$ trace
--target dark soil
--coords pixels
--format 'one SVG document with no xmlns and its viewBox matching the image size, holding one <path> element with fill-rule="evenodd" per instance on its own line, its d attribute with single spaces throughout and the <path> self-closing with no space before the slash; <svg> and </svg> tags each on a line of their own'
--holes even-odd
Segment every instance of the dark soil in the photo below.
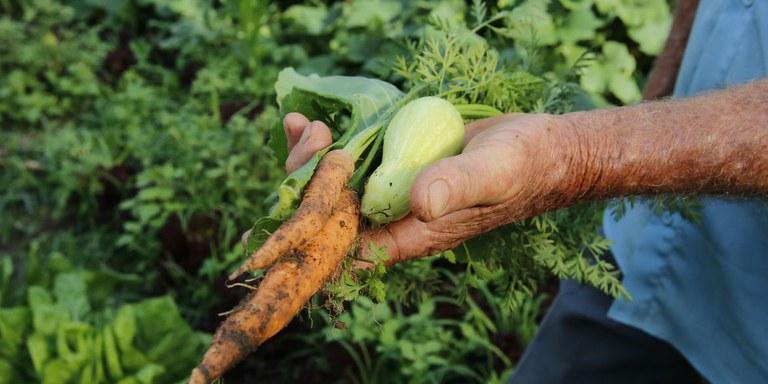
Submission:
<svg viewBox="0 0 768 384">
<path fill-rule="evenodd" d="M 105 171 L 100 178 L 100 183 L 103 188 L 100 194 L 96 196 L 97 202 L 99 209 L 99 214 L 113 216 L 117 210 L 119 203 L 135 193 L 137 191 L 125 190 L 129 180 L 139 172 L 136 168 L 128 165 L 121 164 L 113 166 Z"/>
<path fill-rule="evenodd" d="M 187 221 L 185 229 L 180 218 L 176 215 L 169 216 L 160 232 L 160 239 L 165 254 L 185 271 L 191 274 L 196 274 L 205 260 L 211 256 L 211 249 L 218 246 L 215 239 L 219 238 L 218 218 L 212 215 L 204 215 L 198 214 L 193 216 Z"/>
<path fill-rule="evenodd" d="M 222 124 L 226 123 L 234 114 L 249 106 L 251 102 L 245 101 L 231 101 L 229 102 L 222 102 L 219 106 L 219 113 L 220 119 Z M 246 119 L 251 120 L 255 119 L 263 110 L 263 106 L 259 105 L 251 107 L 249 110 L 244 111 L 244 115 Z"/>
<path fill-rule="evenodd" d="M 117 46 L 107 53 L 102 63 L 102 67 L 106 71 L 115 79 L 119 78 L 122 73 L 136 64 L 137 62 L 129 45 L 132 38 L 133 37 L 131 31 L 127 29 L 123 29 L 118 34 L 118 42 Z"/>
</svg>

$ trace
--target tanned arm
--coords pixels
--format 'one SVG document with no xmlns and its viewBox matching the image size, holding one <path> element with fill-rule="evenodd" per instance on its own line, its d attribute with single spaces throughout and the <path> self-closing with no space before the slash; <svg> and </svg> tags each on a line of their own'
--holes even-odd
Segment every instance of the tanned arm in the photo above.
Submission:
<svg viewBox="0 0 768 384">
<path fill-rule="evenodd" d="M 658 193 L 768 196 L 768 78 L 745 85 L 686 99 L 649 102 L 634 106 L 579 112 L 556 116 L 545 114 L 512 114 L 478 121 L 467 126 L 467 143 L 462 153 L 439 161 L 422 171 L 416 179 L 411 194 L 412 214 L 401 220 L 363 233 L 360 241 L 364 244 L 370 242 L 386 247 L 392 263 L 428 255 L 457 246 L 460 242 L 507 223 L 589 200 Z M 286 120 L 286 131 L 304 128 L 310 122 L 304 117 Z M 315 153 L 299 140 L 292 151 Z"/>
<path fill-rule="evenodd" d="M 696 11 L 698 7 L 699 0 L 679 0 L 674 14 L 672 26 L 664 47 L 661 53 L 657 58 L 644 88 L 643 97 L 646 101 L 668 96 L 672 94 L 694 19 Z"/>
<path fill-rule="evenodd" d="M 635 106 L 566 114 L 561 119 L 565 122 L 562 134 L 570 137 L 577 149 L 570 164 L 581 164 L 572 168 L 582 172 L 571 179 L 569 195 L 583 199 L 661 193 L 754 195 L 768 195 L 768 78 L 746 85 L 678 101 L 671 100 L 646 103 Z"/>
</svg>

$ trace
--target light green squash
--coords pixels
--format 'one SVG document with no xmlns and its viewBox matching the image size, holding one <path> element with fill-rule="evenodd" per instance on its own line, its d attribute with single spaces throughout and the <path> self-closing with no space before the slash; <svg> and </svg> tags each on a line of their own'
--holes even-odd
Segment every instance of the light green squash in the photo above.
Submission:
<svg viewBox="0 0 768 384">
<path fill-rule="evenodd" d="M 418 173 L 426 167 L 440 159 L 457 154 L 462 150 L 465 132 L 462 116 L 451 103 L 437 97 L 423 97 L 410 102 L 397 112 L 386 130 L 383 143 L 382 163 L 371 175 L 367 181 L 361 203 L 361 213 L 374 223 L 382 224 L 397 220 L 407 215 L 410 209 L 410 195 L 412 186 Z"/>
</svg>

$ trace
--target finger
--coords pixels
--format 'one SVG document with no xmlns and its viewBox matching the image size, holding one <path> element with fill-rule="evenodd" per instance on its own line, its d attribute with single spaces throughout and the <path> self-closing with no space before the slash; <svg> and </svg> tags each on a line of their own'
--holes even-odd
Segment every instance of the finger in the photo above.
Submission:
<svg viewBox="0 0 768 384">
<path fill-rule="evenodd" d="M 406 258 L 410 258 L 423 255 L 428 251 L 428 247 L 423 236 L 428 233 L 426 223 L 419 221 L 414 215 L 409 215 L 398 221 L 385 226 L 367 231 L 362 234 L 360 240 L 360 256 L 363 261 L 355 263 L 355 266 L 364 268 L 372 266 L 372 263 L 367 263 L 363 260 L 372 260 L 370 244 L 384 248 L 389 257 L 385 262 L 387 266 L 401 261 Z"/>
<path fill-rule="evenodd" d="M 288 173 L 292 172 L 300 167 L 312 158 L 316 152 L 326 147 L 332 143 L 332 135 L 329 128 L 325 123 L 318 121 L 314 121 L 307 126 L 300 138 L 289 154 L 285 166 Z"/>
<path fill-rule="evenodd" d="M 464 143 L 465 145 L 473 138 L 479 133 L 490 127 L 498 124 L 504 122 L 517 118 L 522 113 L 509 113 L 502 115 L 483 119 L 474 121 L 470 123 L 465 126 L 465 138 Z"/>
<path fill-rule="evenodd" d="M 403 219 L 385 226 L 364 232 L 361 236 L 360 243 L 360 260 L 353 264 L 358 268 L 370 268 L 373 264 L 369 262 L 372 258 L 370 244 L 384 248 L 389 257 L 385 262 L 386 266 L 404 261 L 436 254 L 442 251 L 454 248 L 466 240 L 488 231 L 498 226 L 520 218 L 515 215 L 509 215 L 503 204 L 487 207 L 476 207 L 460 210 L 430 222 L 423 222 L 412 214 Z"/>
<path fill-rule="evenodd" d="M 310 122 L 304 115 L 295 112 L 291 112 L 284 117 L 283 124 L 284 130 L 288 145 L 288 150 L 291 151 L 299 140 L 303 132 Z"/>
<path fill-rule="evenodd" d="M 417 177 L 411 190 L 411 208 L 416 217 L 423 221 L 431 221 L 452 212 L 479 205 L 492 205 L 500 203 L 510 197 L 510 191 L 507 185 L 503 181 L 509 179 L 511 172 L 507 156 L 492 149 L 481 151 L 471 151 L 441 160 L 423 170 Z"/>
<path fill-rule="evenodd" d="M 253 228 L 249 229 L 241 235 L 241 244 L 245 252 L 248 248 L 248 244 L 251 232 L 252 232 L 252 229 Z"/>
</svg>

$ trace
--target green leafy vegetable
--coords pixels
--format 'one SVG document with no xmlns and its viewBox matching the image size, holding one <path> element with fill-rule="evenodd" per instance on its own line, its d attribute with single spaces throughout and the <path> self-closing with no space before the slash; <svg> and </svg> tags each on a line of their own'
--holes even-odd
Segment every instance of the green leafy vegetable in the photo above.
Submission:
<svg viewBox="0 0 768 384">
<path fill-rule="evenodd" d="M 322 155 L 332 148 L 345 146 L 349 152 L 359 157 L 391 115 L 404 97 L 403 93 L 392 85 L 380 80 L 358 77 L 339 76 L 321 77 L 316 75 L 306 76 L 300 75 L 290 67 L 281 72 L 275 85 L 277 100 L 283 114 L 290 112 L 300 112 L 312 120 L 319 119 L 328 122 L 334 133 L 335 143 L 330 147 L 318 152 L 312 159 L 288 176 L 281 182 L 276 191 L 268 200 L 273 202 L 269 215 L 256 221 L 250 232 L 246 253 L 251 254 L 266 238 L 266 234 L 276 229 L 280 222 L 290 217 L 301 197 L 301 193 L 311 178 Z M 281 164 L 287 159 L 285 137 L 281 126 L 277 125 L 272 128 L 270 144 Z M 350 114 L 349 120 L 341 118 L 344 111 Z M 365 172 L 367 167 L 360 167 L 358 172 Z M 355 147 L 346 146 L 351 142 Z"/>
<path fill-rule="evenodd" d="M 45 383 L 83 382 L 88 383 L 125 382 L 150 383 L 175 383 L 183 379 L 208 343 L 209 336 L 194 332 L 181 317 L 173 300 L 167 297 L 146 300 L 121 306 L 114 315 L 111 311 L 94 312 L 89 303 L 85 274 L 71 272 L 56 275 L 53 295 L 44 287 L 34 286 L 29 288 L 26 306 L 0 309 L 0 376 L 12 382 L 27 382 L 36 380 Z"/>
</svg>

